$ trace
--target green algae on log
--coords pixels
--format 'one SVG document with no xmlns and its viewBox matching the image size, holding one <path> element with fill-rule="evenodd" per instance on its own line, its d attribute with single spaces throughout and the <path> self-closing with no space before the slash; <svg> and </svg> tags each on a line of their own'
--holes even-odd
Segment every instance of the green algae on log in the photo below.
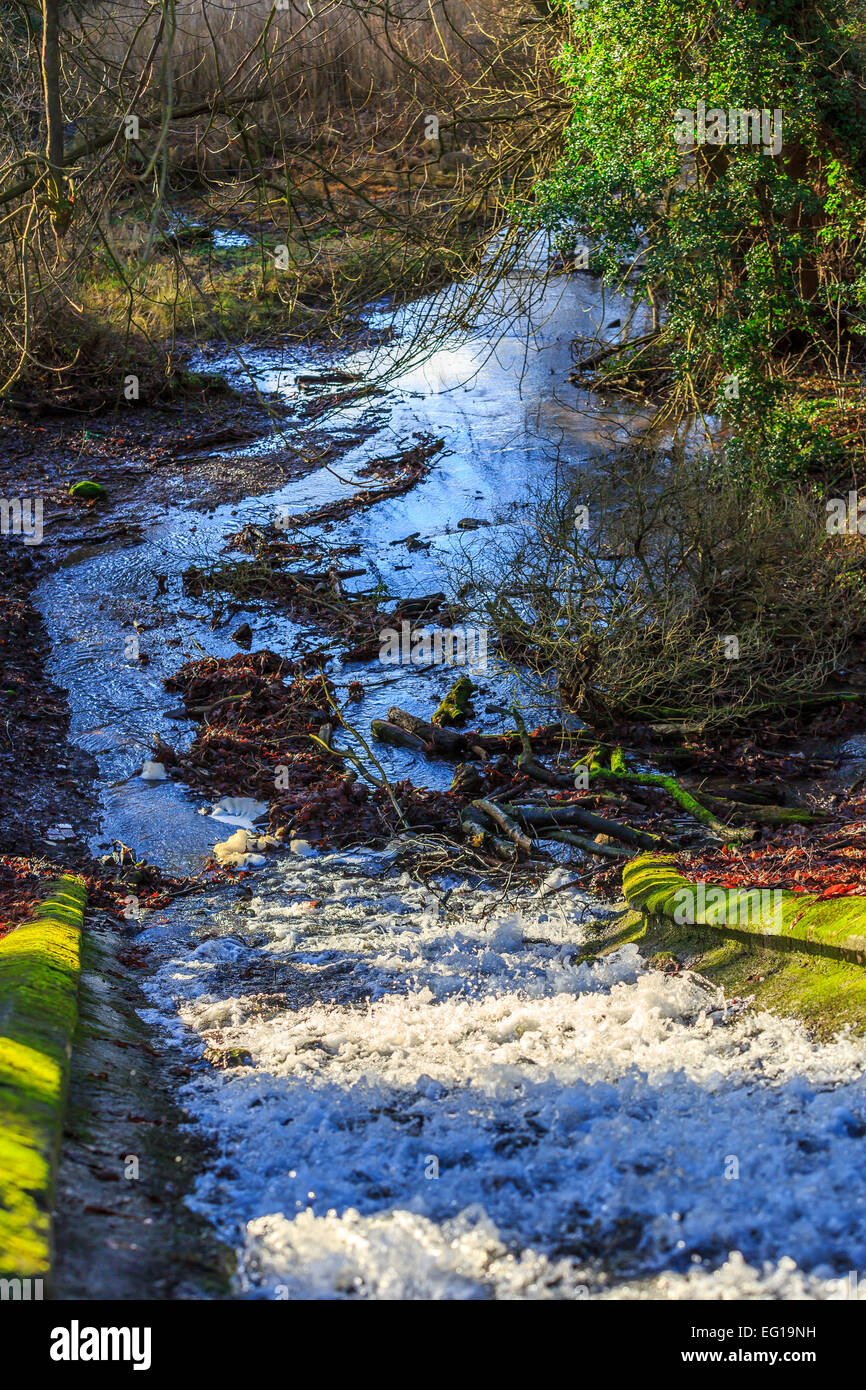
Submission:
<svg viewBox="0 0 866 1390">
<path fill-rule="evenodd" d="M 637 773 L 628 771 L 621 746 L 611 751 L 609 768 L 604 767 L 605 750 L 598 745 L 589 752 L 586 763 L 573 765 L 578 774 L 575 785 L 580 785 L 580 777 L 584 772 L 588 773 L 589 780 L 605 780 L 659 788 L 667 792 L 669 796 L 689 814 L 704 825 L 724 843 L 740 842 L 752 839 L 755 833 L 753 829 L 726 825 L 709 810 L 698 802 L 672 775 L 657 773 Z"/>
<path fill-rule="evenodd" d="M 57 881 L 31 921 L 22 923 L 0 941 L 0 1273 L 5 1277 L 31 1278 L 49 1275 L 51 1258 L 51 1212 L 68 1082 L 71 1045 L 77 1018 L 81 930 L 86 893 L 82 880 L 67 874 Z"/>
<path fill-rule="evenodd" d="M 653 967 L 695 971 L 730 997 L 746 1001 L 756 1010 L 769 1010 L 780 1017 L 800 1018 L 817 1040 L 833 1040 L 843 1028 L 855 1035 L 866 1035 L 866 969 L 847 961 L 808 953 L 799 949 L 779 950 L 750 937 L 748 942 L 711 927 L 692 925 L 680 926 L 662 915 L 627 910 L 604 926 L 592 949 L 595 955 L 605 955 L 633 942 Z M 659 956 L 666 956 L 666 964 L 660 963 Z"/>
<path fill-rule="evenodd" d="M 648 854 L 633 858 L 623 869 L 623 891 L 630 907 L 649 917 L 661 917 L 675 925 L 709 927 L 735 939 L 775 950 L 796 950 L 866 966 L 866 897 L 860 896 L 822 900 L 819 895 L 795 893 L 782 889 L 726 887 L 691 881 L 677 870 L 673 857 Z"/>
<path fill-rule="evenodd" d="M 432 716 L 432 723 L 437 726 L 462 724 L 468 716 L 471 697 L 476 688 L 468 677 L 463 676 L 458 679 L 448 692 Z"/>
</svg>

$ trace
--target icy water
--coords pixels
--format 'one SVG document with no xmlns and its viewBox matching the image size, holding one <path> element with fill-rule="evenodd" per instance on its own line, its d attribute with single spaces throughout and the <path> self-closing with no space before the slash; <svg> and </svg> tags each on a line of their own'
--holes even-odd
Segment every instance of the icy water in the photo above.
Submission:
<svg viewBox="0 0 866 1390">
<path fill-rule="evenodd" d="M 584 899 L 557 868 L 536 893 L 512 894 L 441 876 L 424 887 L 386 851 L 274 859 L 252 879 L 252 892 L 223 888 L 142 918 L 140 940 L 152 954 L 151 1014 L 169 1053 L 193 1068 L 180 1099 L 218 1153 L 197 1184 L 194 1203 L 239 1254 L 238 1296 L 270 1298 L 839 1298 L 856 1296 L 866 1257 L 862 1172 L 866 1126 L 866 1042 L 846 1038 L 815 1045 L 799 1025 L 745 1009 L 693 975 L 666 976 L 650 968 L 632 945 L 593 962 L 594 931 L 610 911 Z M 591 280 L 525 275 L 471 335 L 431 345 L 414 360 L 400 360 L 412 320 L 385 347 L 336 356 L 310 351 L 282 361 L 260 353 L 248 363 L 260 386 L 301 402 L 297 376 L 335 366 L 370 377 L 391 369 L 385 394 L 338 410 L 328 421 L 336 435 L 364 425 L 370 435 L 335 466 L 341 476 L 426 432 L 445 438 L 444 454 L 414 491 L 333 526 L 328 541 L 360 544 L 367 586 L 379 579 L 396 595 L 443 587 L 441 559 L 458 541 L 457 521 L 520 511 L 530 482 L 545 484 L 560 459 L 590 459 L 642 423 L 633 410 L 589 398 L 565 384 L 575 334 L 615 339 L 626 306 L 603 303 Z M 169 870 L 197 870 L 225 828 L 198 814 L 198 800 L 172 782 L 148 786 L 136 776 L 154 731 L 179 742 L 161 680 L 189 655 L 234 653 L 228 633 L 248 617 L 258 645 L 291 654 L 301 629 L 254 608 L 212 630 L 207 609 L 180 594 L 181 570 L 219 552 L 224 534 L 247 521 L 269 521 L 279 505 L 298 513 L 346 491 L 333 472 L 323 468 L 280 490 L 208 513 L 172 512 L 146 529 L 142 543 L 103 554 L 81 552 L 43 586 L 41 601 L 55 644 L 55 676 L 70 691 L 74 735 L 99 759 L 105 844 L 117 836 Z M 391 672 L 378 666 L 336 669 L 337 681 L 364 680 L 360 727 L 395 702 L 425 713 L 451 673 Z M 388 771 L 434 784 L 446 770 L 391 750 Z M 152 662 L 143 670 L 124 656 L 134 617 Z M 394 542 L 417 530 L 428 549 L 410 554 Z M 248 451 L 250 470 L 267 470 L 268 443 Z M 154 598 L 154 573 L 167 574 L 166 595 Z M 210 362 L 240 373 L 235 360 Z"/>
<path fill-rule="evenodd" d="M 157 959 L 152 1016 L 193 1063 L 208 1046 L 237 1064 L 198 1074 L 183 1091 L 186 1106 L 218 1144 L 219 1155 L 198 1186 L 195 1204 L 241 1252 L 240 1292 L 270 1298 L 844 1298 L 866 1257 L 862 1172 L 866 1042 L 843 1039 L 815 1046 L 797 1023 L 747 1013 L 695 975 L 666 976 L 647 967 L 633 945 L 592 963 L 580 962 L 600 913 L 571 890 L 505 904 L 495 894 L 457 886 L 447 899 L 390 868 L 388 853 L 283 862 L 262 873 L 253 899 L 230 907 L 218 896 L 146 931 Z"/>
</svg>

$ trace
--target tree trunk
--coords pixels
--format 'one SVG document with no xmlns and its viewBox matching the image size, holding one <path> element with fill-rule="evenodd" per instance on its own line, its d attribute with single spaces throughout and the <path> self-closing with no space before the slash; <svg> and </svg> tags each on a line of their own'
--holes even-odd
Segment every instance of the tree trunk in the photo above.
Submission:
<svg viewBox="0 0 866 1390">
<path fill-rule="evenodd" d="M 60 0 L 43 0 L 42 75 L 47 138 L 46 149 L 48 168 L 48 187 L 52 218 L 56 229 L 62 231 L 68 221 L 68 208 L 63 179 L 64 153 L 63 119 L 60 94 Z"/>
</svg>

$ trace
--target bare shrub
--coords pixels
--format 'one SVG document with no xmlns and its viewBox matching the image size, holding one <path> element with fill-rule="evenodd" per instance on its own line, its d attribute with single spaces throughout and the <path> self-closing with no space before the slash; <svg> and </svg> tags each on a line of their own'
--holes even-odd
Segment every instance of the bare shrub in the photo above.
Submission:
<svg viewBox="0 0 866 1390">
<path fill-rule="evenodd" d="M 534 497 L 530 521 L 501 528 L 484 547 L 461 562 L 462 580 L 475 588 L 477 605 L 494 623 L 505 653 L 546 689 L 555 682 L 565 706 L 593 726 L 606 727 L 627 721 L 684 722 L 705 727 L 731 724 L 762 711 L 797 706 L 814 700 L 846 662 L 862 653 L 866 629 L 866 552 L 860 537 L 828 537 L 823 506 L 814 495 L 791 491 L 757 493 L 739 490 L 711 459 L 661 458 L 653 451 L 627 450 L 600 467 L 562 470 L 552 495 Z"/>
</svg>

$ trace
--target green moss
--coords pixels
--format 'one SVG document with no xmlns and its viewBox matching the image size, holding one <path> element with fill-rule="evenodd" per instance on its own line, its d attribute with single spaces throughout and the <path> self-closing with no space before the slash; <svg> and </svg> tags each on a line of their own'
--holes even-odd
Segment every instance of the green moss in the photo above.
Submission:
<svg viewBox="0 0 866 1390">
<path fill-rule="evenodd" d="M 866 898 L 855 896 L 822 901 L 817 895 L 743 887 L 727 889 L 712 884 L 692 882 L 679 872 L 671 856 L 649 854 L 638 856 L 627 864 L 623 872 L 623 890 L 631 907 L 669 918 L 676 925 L 695 923 L 713 928 L 723 934 L 781 950 L 796 949 L 866 965 Z"/>
<path fill-rule="evenodd" d="M 471 697 L 476 688 L 468 677 L 459 678 L 446 695 L 432 716 L 432 723 L 439 726 L 463 724 L 470 710 Z"/>
<path fill-rule="evenodd" d="M 70 486 L 70 496 L 77 500 L 106 500 L 108 495 L 105 488 L 99 483 L 88 480 L 82 480 Z"/>
<path fill-rule="evenodd" d="M 818 1036 L 831 1036 L 845 1025 L 860 1033 L 866 1029 L 866 897 L 850 897 L 821 902 L 816 896 L 779 890 L 775 898 L 754 897 L 755 890 L 727 889 L 691 882 L 681 874 L 670 856 L 642 855 L 631 861 L 624 870 L 623 883 L 629 909 L 605 937 L 605 950 L 633 940 L 651 957 L 667 951 L 735 996 L 754 995 L 756 1006 L 802 1018 Z"/>
<path fill-rule="evenodd" d="M 26 1277 L 49 1272 L 51 1199 L 61 1134 L 71 1043 L 77 1016 L 77 996 L 80 965 L 80 933 L 85 897 L 84 884 L 68 875 L 57 883 L 31 922 L 20 925 L 0 941 L 0 1275 Z"/>
<path fill-rule="evenodd" d="M 781 952 L 721 936 L 716 927 L 679 926 L 661 915 L 644 916 L 640 911 L 626 910 L 592 947 L 595 952 L 603 954 L 633 941 L 650 961 L 674 957 L 680 966 L 695 970 L 725 990 L 728 997 L 754 996 L 753 1007 L 802 1020 L 816 1037 L 826 1039 L 848 1026 L 856 1033 L 866 1033 L 866 972 L 858 965 L 793 950 Z"/>
</svg>

